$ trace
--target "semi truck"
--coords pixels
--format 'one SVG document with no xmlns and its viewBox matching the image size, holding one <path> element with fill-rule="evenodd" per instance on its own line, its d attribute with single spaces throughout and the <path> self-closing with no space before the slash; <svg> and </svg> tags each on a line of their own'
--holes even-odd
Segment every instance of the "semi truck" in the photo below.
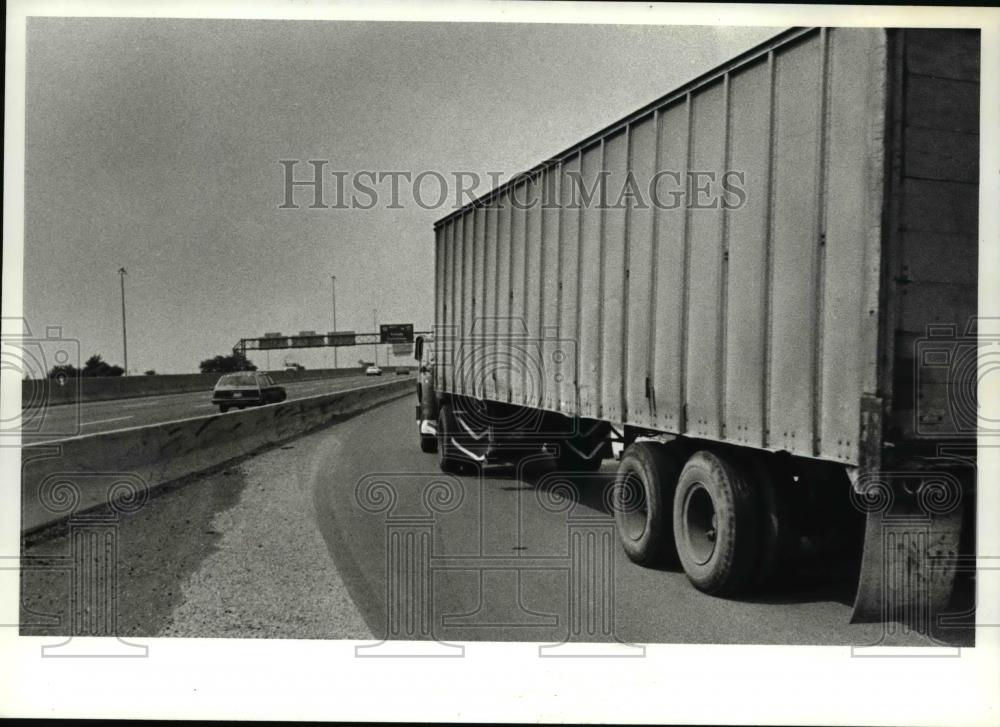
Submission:
<svg viewBox="0 0 1000 727">
<path fill-rule="evenodd" d="M 976 383 L 978 350 L 990 337 L 977 320 L 979 97 L 979 34 L 976 30 L 791 28 L 691 81 L 442 218 L 434 226 L 434 335 L 417 339 L 419 444 L 449 472 L 470 472 L 494 462 L 534 463 L 547 457 L 568 473 L 599 470 L 608 458 L 618 457 L 611 506 L 627 558 L 642 565 L 678 562 L 695 587 L 716 596 L 732 596 L 780 580 L 809 532 L 857 533 L 861 553 L 853 619 L 862 621 L 918 618 L 924 625 L 946 611 L 975 544 Z"/>
</svg>

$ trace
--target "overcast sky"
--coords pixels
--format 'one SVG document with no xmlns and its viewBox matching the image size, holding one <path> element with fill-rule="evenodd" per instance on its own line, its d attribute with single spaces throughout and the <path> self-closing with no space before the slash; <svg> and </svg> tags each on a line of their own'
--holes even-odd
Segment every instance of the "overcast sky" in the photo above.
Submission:
<svg viewBox="0 0 1000 727">
<path fill-rule="evenodd" d="M 278 209 L 284 199 L 282 160 L 298 160 L 297 177 L 311 176 L 306 159 L 327 160 L 327 169 L 454 173 L 459 171 L 515 173 L 533 165 L 780 30 L 650 26 L 46 18 L 29 20 L 27 40 L 24 312 L 33 332 L 55 325 L 80 342 L 82 358 L 97 352 L 115 364 L 122 361 L 118 268 L 126 266 L 130 369 L 175 373 L 196 371 L 199 360 L 228 351 L 239 338 L 271 332 L 328 331 L 332 325 L 330 275 L 336 275 L 339 330 L 371 331 L 373 308 L 381 323 L 413 322 L 418 330 L 431 326 L 433 295 L 432 223 L 451 209 L 423 210 L 403 193 L 403 209 L 310 210 L 311 192 L 297 191 L 298 210 Z M 307 352 L 297 358 L 311 368 L 327 363 L 328 352 Z M 342 348 L 341 366 L 362 356 Z M 271 353 L 271 367 L 279 366 L 284 354 Z M 267 363 L 262 353 L 251 357 L 260 367 Z"/>
</svg>

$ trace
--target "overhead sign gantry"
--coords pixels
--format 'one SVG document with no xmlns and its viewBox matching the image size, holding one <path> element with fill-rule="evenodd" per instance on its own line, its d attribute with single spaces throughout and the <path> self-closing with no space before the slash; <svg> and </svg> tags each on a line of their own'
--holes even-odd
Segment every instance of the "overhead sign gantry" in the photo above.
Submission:
<svg viewBox="0 0 1000 727">
<path fill-rule="evenodd" d="M 416 335 L 429 335 L 429 332 L 413 331 L 413 324 L 381 324 L 378 332 L 360 333 L 353 331 L 340 331 L 321 334 L 311 331 L 302 331 L 298 334 L 286 336 L 280 333 L 266 333 L 260 337 L 241 338 L 233 348 L 234 353 L 238 353 L 245 358 L 247 351 L 258 350 L 275 350 L 307 348 L 355 346 L 385 344 L 412 344 Z"/>
</svg>

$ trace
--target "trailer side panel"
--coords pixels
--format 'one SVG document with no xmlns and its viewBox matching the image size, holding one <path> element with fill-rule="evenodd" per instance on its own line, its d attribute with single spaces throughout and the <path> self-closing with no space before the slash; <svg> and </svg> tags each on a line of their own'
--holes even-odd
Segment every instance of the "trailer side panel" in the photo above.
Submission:
<svg viewBox="0 0 1000 727">
<path fill-rule="evenodd" d="M 790 33 L 612 128 L 479 204 L 500 208 L 497 239 L 498 313 L 508 315 L 507 344 L 544 339 L 552 291 L 558 296 L 557 335 L 575 350 L 572 363 L 550 363 L 545 343 L 535 344 L 537 373 L 511 362 L 507 387 L 499 386 L 495 398 L 611 422 L 857 464 L 862 398 L 874 394 L 878 315 L 871 312 L 879 281 L 869 273 L 880 265 L 887 60 L 885 31 L 869 29 L 818 29 Z M 557 226 L 537 204 L 549 173 L 559 177 L 562 204 Z M 631 176 L 645 192 L 646 210 L 621 194 Z M 440 223 L 459 238 L 472 234 L 459 213 Z M 554 292 L 544 279 L 559 280 Z"/>
</svg>

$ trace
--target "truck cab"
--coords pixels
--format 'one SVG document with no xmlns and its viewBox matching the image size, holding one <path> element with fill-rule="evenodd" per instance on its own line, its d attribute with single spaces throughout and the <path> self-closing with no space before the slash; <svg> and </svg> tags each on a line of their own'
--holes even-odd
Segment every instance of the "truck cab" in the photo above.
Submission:
<svg viewBox="0 0 1000 727">
<path fill-rule="evenodd" d="M 421 450 L 426 453 L 437 453 L 437 428 L 438 406 L 434 383 L 434 358 L 432 341 L 426 336 L 416 336 L 414 343 L 414 357 L 417 362 L 418 369 L 416 379 L 417 398 L 416 417 L 418 424 L 418 432 Z"/>
</svg>

